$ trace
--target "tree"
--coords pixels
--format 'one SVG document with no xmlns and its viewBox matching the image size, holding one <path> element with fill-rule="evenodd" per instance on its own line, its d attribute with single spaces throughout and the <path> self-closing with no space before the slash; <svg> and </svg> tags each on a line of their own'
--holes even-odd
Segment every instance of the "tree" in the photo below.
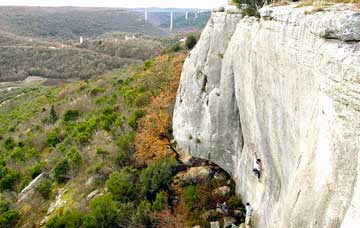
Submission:
<svg viewBox="0 0 360 228">
<path fill-rule="evenodd" d="M 68 159 L 69 158 L 73 165 L 73 167 L 76 166 L 80 165 L 82 161 L 82 157 L 78 150 L 74 148 L 71 148 L 67 155 Z"/>
<path fill-rule="evenodd" d="M 80 212 L 74 211 L 66 211 L 62 216 L 58 215 L 57 215 L 53 217 L 47 222 L 45 226 L 48 228 L 79 228 L 82 226 L 83 222 L 83 217 Z"/>
<path fill-rule="evenodd" d="M 58 129 L 54 129 L 53 131 L 47 134 L 46 142 L 48 146 L 53 147 L 55 147 L 59 142 L 60 144 L 59 134 Z"/>
<path fill-rule="evenodd" d="M 69 110 L 65 112 L 64 115 L 64 121 L 67 122 L 73 121 L 77 120 L 80 115 L 80 111 L 78 110 Z"/>
<path fill-rule="evenodd" d="M 16 225 L 18 222 L 20 218 L 20 216 L 18 212 L 14 210 L 10 210 L 10 203 L 7 201 L 0 200 L 0 227 L 5 228 L 9 228 L 16 227 Z"/>
<path fill-rule="evenodd" d="M 155 194 L 161 190 L 167 189 L 171 182 L 173 174 L 174 176 L 175 167 L 177 163 L 174 159 L 170 158 L 166 159 L 152 162 L 148 167 L 141 172 L 140 179 L 144 189 L 143 189 L 146 195 L 147 193 L 148 198 L 154 198 Z"/>
<path fill-rule="evenodd" d="M 151 209 L 151 205 L 148 200 L 142 200 L 137 208 L 133 219 L 135 224 L 141 224 L 145 226 L 143 227 L 151 227 L 151 220 L 150 215 Z"/>
<path fill-rule="evenodd" d="M 5 149 L 10 150 L 11 150 L 16 146 L 15 144 L 15 140 L 14 142 L 13 138 L 10 137 L 6 139 L 4 143 L 4 145 Z"/>
<path fill-rule="evenodd" d="M 6 174 L 5 175 L 1 177 L 0 182 L 0 191 L 3 191 L 9 189 L 13 189 L 15 184 L 20 178 L 21 174 L 16 171 L 5 168 L 6 170 Z"/>
<path fill-rule="evenodd" d="M 135 130 L 138 128 L 138 120 L 140 119 L 145 115 L 145 111 L 143 110 L 136 110 L 133 115 L 130 116 L 128 120 L 128 122 L 129 126 Z"/>
<path fill-rule="evenodd" d="M 127 227 L 127 225 L 130 221 L 132 208 L 129 204 L 119 204 L 114 200 L 110 194 L 105 195 L 96 197 L 90 204 L 90 210 L 89 219 L 85 223 L 85 227 L 100 228 L 112 228 Z"/>
<path fill-rule="evenodd" d="M 194 48 L 197 43 L 197 38 L 193 35 L 189 35 L 191 36 L 188 36 L 186 40 L 185 45 L 187 48 L 188 49 L 190 50 Z"/>
<path fill-rule="evenodd" d="M 63 159 L 59 161 L 56 164 L 53 172 L 54 178 L 58 183 L 62 183 L 66 181 L 68 178 L 67 179 L 67 174 L 70 168 L 69 163 L 67 159 Z"/>
<path fill-rule="evenodd" d="M 127 202 L 135 200 L 137 197 L 137 188 L 135 184 L 135 171 L 133 168 L 127 167 L 122 169 L 120 173 L 118 172 L 114 172 L 110 177 L 106 184 L 108 191 L 113 195 L 114 199 L 115 199 L 122 202 Z"/>
<path fill-rule="evenodd" d="M 52 191 L 52 184 L 50 180 L 46 178 L 42 180 L 35 186 L 35 190 L 45 199 L 49 199 L 50 195 Z"/>
<path fill-rule="evenodd" d="M 258 9 L 259 9 L 264 5 L 266 1 L 271 2 L 271 0 L 232 0 L 238 7 L 243 9 L 243 15 L 252 16 L 259 16 Z"/>
<path fill-rule="evenodd" d="M 50 110 L 49 117 L 49 122 L 53 124 L 54 123 L 58 120 L 58 117 L 55 110 L 54 106 L 52 106 Z"/>
<path fill-rule="evenodd" d="M 161 211 L 165 209 L 167 204 L 167 202 L 165 192 L 161 191 L 162 192 L 157 193 L 155 199 L 154 204 L 153 202 L 152 209 L 155 211 Z"/>
<path fill-rule="evenodd" d="M 0 215 L 0 227 L 5 228 L 11 228 L 16 227 L 16 225 L 20 219 L 20 215 L 17 211 L 13 210 L 8 210 Z"/>
</svg>

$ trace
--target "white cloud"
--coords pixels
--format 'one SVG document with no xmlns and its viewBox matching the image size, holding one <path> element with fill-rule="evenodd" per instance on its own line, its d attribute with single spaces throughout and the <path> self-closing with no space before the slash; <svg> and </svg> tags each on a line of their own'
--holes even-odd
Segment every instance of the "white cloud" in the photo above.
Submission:
<svg viewBox="0 0 360 228">
<path fill-rule="evenodd" d="M 41 6 L 73 6 L 96 7 L 123 7 L 127 8 L 144 7 L 165 7 L 188 8 L 211 8 L 220 6 L 225 4 L 228 0 L 0 0 L 0 5 L 4 5 Z"/>
</svg>

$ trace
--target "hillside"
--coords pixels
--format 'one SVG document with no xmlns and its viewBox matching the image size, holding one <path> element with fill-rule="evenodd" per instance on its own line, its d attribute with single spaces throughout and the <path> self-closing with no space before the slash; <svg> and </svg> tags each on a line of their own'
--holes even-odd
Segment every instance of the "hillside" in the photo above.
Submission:
<svg viewBox="0 0 360 228">
<path fill-rule="evenodd" d="M 93 38 L 108 32 L 118 32 L 141 33 L 152 36 L 156 36 L 164 34 L 162 30 L 150 23 L 146 22 L 136 14 L 123 9 L 97 8 L 58 7 L 54 8 L 40 7 L 0 7 L 0 27 L 2 31 L 8 32 L 20 36 L 25 36 L 35 38 L 40 38 L 48 40 L 78 40 L 80 36 Z"/>
<path fill-rule="evenodd" d="M 127 65 L 135 64 L 159 54 L 171 44 L 174 38 L 147 38 L 142 35 L 136 35 L 128 34 L 116 35 L 107 33 L 100 37 L 92 39 L 86 39 L 82 45 L 74 44 L 68 45 L 58 42 L 51 42 L 33 38 L 17 36 L 13 34 L 0 31 L 0 82 L 22 80 L 30 76 L 38 76 L 50 79 L 87 79 L 121 67 Z M 126 39 L 127 36 L 136 38 L 131 40 Z"/>
<path fill-rule="evenodd" d="M 113 57 L 90 51 L 73 48 L 69 48 L 55 49 L 47 47 L 0 47 L 0 80 L 5 81 L 22 80 L 29 76 L 38 76 L 46 78 L 65 79 L 84 79 L 99 75 L 111 70 L 127 65 L 140 62 L 135 59 Z"/>
<path fill-rule="evenodd" d="M 188 227 L 198 224 L 209 224 L 206 217 L 198 217 L 206 211 L 213 218 L 222 218 L 221 213 L 215 212 L 216 200 L 229 200 L 229 204 L 240 208 L 239 199 L 226 192 L 226 196 L 213 195 L 213 190 L 224 185 L 229 178 L 223 172 L 221 179 L 201 181 L 192 178 L 205 178 L 188 176 L 185 166 L 176 161 L 171 142 L 171 118 L 183 62 L 187 54 L 181 52 L 161 55 L 142 64 L 134 65 L 94 79 L 59 86 L 24 88 L 0 104 L 0 204 L 5 208 L 0 210 L 0 227 L 30 227 L 42 224 L 48 228 L 103 227 L 140 227 Z M 209 176 L 216 172 L 222 172 L 215 166 L 198 167 L 207 171 Z M 201 204 L 193 205 L 201 199 Z"/>
<path fill-rule="evenodd" d="M 124 69 L 112 74 L 108 74 L 98 79 L 70 84 L 58 87 L 41 87 L 25 91 L 18 96 L 2 104 L 0 111 L 1 158 L 2 162 L 0 179 L 1 199 L 11 203 L 11 207 L 21 214 L 20 222 L 28 227 L 33 223 L 38 224 L 46 215 L 51 202 L 55 200 L 56 195 L 67 201 L 66 208 L 84 213 L 89 210 L 86 196 L 97 188 L 99 194 L 104 191 L 104 185 L 110 174 L 116 171 L 120 171 L 123 167 L 134 163 L 133 142 L 136 138 L 136 131 L 138 124 L 138 119 L 145 115 L 155 96 L 161 95 L 163 91 L 172 91 L 173 100 L 177 86 L 169 82 L 178 79 L 184 54 L 179 54 L 175 56 L 165 55 L 154 60 L 148 61 L 144 68 L 142 64 Z M 43 172 L 51 182 L 46 194 L 41 190 L 35 190 L 19 195 L 20 191 L 34 178 Z M 134 207 L 136 212 L 136 205 L 127 204 L 127 207 Z M 61 213 L 60 208 L 50 213 Z M 162 158 L 167 157 L 166 153 L 160 153 Z M 160 146 L 158 150 L 168 150 Z M 164 122 L 168 128 L 169 123 Z"/>
</svg>

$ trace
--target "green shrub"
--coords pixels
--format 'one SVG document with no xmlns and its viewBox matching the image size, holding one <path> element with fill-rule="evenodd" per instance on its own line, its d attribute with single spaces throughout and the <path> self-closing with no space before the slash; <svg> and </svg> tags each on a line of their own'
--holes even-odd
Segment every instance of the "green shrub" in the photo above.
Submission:
<svg viewBox="0 0 360 228">
<path fill-rule="evenodd" d="M 72 163 L 77 166 L 81 164 L 82 160 L 82 157 L 78 150 L 74 148 L 71 148 L 67 155 L 67 156 Z"/>
<path fill-rule="evenodd" d="M 96 87 L 98 88 L 94 88 L 90 91 L 90 95 L 92 96 L 96 96 L 100 93 L 106 92 L 105 91 L 105 89 L 100 87 Z"/>
<path fill-rule="evenodd" d="M 36 178 L 37 176 L 41 174 L 43 166 L 43 163 L 39 162 L 39 163 L 29 168 L 29 172 L 32 178 Z"/>
<path fill-rule="evenodd" d="M 23 147 L 16 147 L 9 153 L 10 157 L 18 162 L 26 160 L 25 159 L 25 152 Z"/>
<path fill-rule="evenodd" d="M 132 155 L 128 152 L 130 151 L 124 151 L 120 150 L 116 157 L 115 161 L 116 165 L 120 168 L 123 168 L 129 165 L 131 165 L 133 158 L 132 160 Z"/>
<path fill-rule="evenodd" d="M 10 204 L 9 202 L 4 200 L 0 200 L 0 214 L 1 214 L 9 210 L 10 208 Z"/>
<path fill-rule="evenodd" d="M 128 120 L 128 125 L 134 130 L 136 130 L 138 127 L 138 120 L 142 118 L 145 114 L 145 111 L 143 110 L 136 110 L 133 115 L 130 116 Z"/>
<path fill-rule="evenodd" d="M 85 227 L 90 227 L 103 228 L 107 227 L 111 228 L 122 227 L 127 227 L 127 224 L 129 224 L 130 216 L 132 209 L 128 204 L 119 204 L 112 199 L 111 195 L 107 194 L 108 195 L 99 196 L 94 199 L 90 204 L 90 212 L 89 219 L 85 223 Z"/>
<path fill-rule="evenodd" d="M 13 210 L 9 210 L 5 212 L 0 214 L 0 227 L 5 228 L 12 228 L 17 226 L 15 225 L 19 222 L 20 218 L 20 214 L 17 211 Z"/>
<path fill-rule="evenodd" d="M 254 16 L 259 17 L 260 15 L 257 9 L 258 7 L 260 8 L 266 2 L 262 0 L 257 1 L 251 0 L 231 0 L 239 7 L 237 8 L 242 8 L 243 11 L 242 12 L 243 16 Z"/>
<path fill-rule="evenodd" d="M 258 17 L 260 16 L 258 11 L 257 11 L 256 7 L 248 6 L 249 7 L 245 7 L 242 12 L 243 16 L 253 16 Z"/>
<path fill-rule="evenodd" d="M 49 122 L 53 124 L 54 123 L 58 120 L 58 117 L 55 110 L 54 106 L 52 106 L 50 110 L 49 117 Z"/>
<path fill-rule="evenodd" d="M 144 189 L 143 189 L 145 193 L 150 199 L 154 197 L 156 193 L 162 190 L 168 189 L 171 183 L 172 177 L 173 176 L 175 172 L 175 168 L 177 164 L 176 159 L 175 161 L 173 158 L 171 158 L 166 159 L 152 162 L 148 167 L 141 172 L 140 179 Z"/>
<path fill-rule="evenodd" d="M 119 148 L 119 152 L 116 158 L 116 164 L 121 168 L 122 168 L 131 164 L 133 157 L 132 157 L 134 150 L 133 146 L 133 142 L 135 137 L 135 134 L 132 132 L 129 133 L 121 136 L 120 137 L 117 142 L 117 144 Z"/>
<path fill-rule="evenodd" d="M 12 189 L 14 189 L 15 185 L 14 187 L 15 182 L 16 182 L 21 179 L 19 178 L 21 177 L 20 173 L 16 172 L 16 171 L 5 168 L 6 169 L 5 174 L 6 175 L 2 175 L 5 173 L 1 173 L 0 186 L 0 190 L 1 192 L 5 190 Z"/>
<path fill-rule="evenodd" d="M 184 196 L 184 200 L 186 205 L 190 210 L 194 210 L 197 207 L 199 199 L 200 198 L 198 190 L 196 186 L 192 185 L 185 187 Z"/>
<path fill-rule="evenodd" d="M 54 129 L 54 130 L 47 134 L 46 142 L 49 147 L 55 147 L 59 142 L 60 144 L 59 129 Z"/>
<path fill-rule="evenodd" d="M 132 201 L 136 199 L 138 195 L 138 193 L 136 185 L 136 178 L 135 173 L 137 172 L 133 168 L 127 167 L 123 169 L 122 169 L 120 173 L 118 172 L 114 172 L 106 183 L 107 188 L 109 192 L 113 195 L 114 199 L 119 201 L 124 202 Z"/>
<path fill-rule="evenodd" d="M 185 44 L 186 48 L 189 50 L 193 49 L 197 43 L 197 38 L 193 35 L 191 35 L 187 37 Z"/>
<path fill-rule="evenodd" d="M 151 220 L 150 216 L 151 210 L 151 205 L 148 200 L 142 200 L 137 208 L 133 219 L 135 224 L 141 224 L 145 227 L 151 227 Z"/>
<path fill-rule="evenodd" d="M 191 186 L 187 186 L 184 190 L 184 199 L 185 203 L 190 210 L 193 211 L 198 210 L 196 209 L 202 210 L 208 208 L 209 208 L 211 202 L 213 202 L 212 193 L 210 189 L 212 189 L 207 185 L 189 185 Z"/>
<path fill-rule="evenodd" d="M 62 216 L 58 215 L 54 216 L 44 225 L 48 228 L 78 228 L 82 227 L 84 216 L 80 213 L 76 211 L 66 211 Z"/>
<path fill-rule="evenodd" d="M 50 196 L 52 191 L 52 183 L 49 179 L 45 178 L 46 179 L 42 179 L 35 187 L 35 190 L 45 199 L 49 199 Z"/>
<path fill-rule="evenodd" d="M 147 70 L 151 68 L 154 64 L 154 60 L 146 60 L 144 63 L 144 70 Z"/>
<path fill-rule="evenodd" d="M 67 159 L 63 159 L 57 162 L 53 171 L 53 175 L 55 180 L 59 183 L 63 183 L 68 179 L 67 175 L 70 168 L 69 163 Z"/>
<path fill-rule="evenodd" d="M 182 50 L 181 44 L 178 42 L 177 43 L 173 45 L 170 49 L 171 52 L 178 52 Z"/>
<path fill-rule="evenodd" d="M 161 192 L 157 193 L 155 199 L 155 201 L 154 201 L 152 206 L 152 210 L 157 211 L 161 211 L 165 209 L 167 205 L 166 195 L 162 190 Z"/>
<path fill-rule="evenodd" d="M 229 203 L 232 209 L 233 208 L 239 208 L 243 207 L 242 201 L 240 197 L 235 195 L 233 196 L 229 199 Z"/>
<path fill-rule="evenodd" d="M 93 132 L 96 128 L 97 124 L 96 120 L 92 119 L 88 119 L 90 120 L 83 121 L 79 123 L 76 124 L 73 130 L 72 135 L 75 141 L 81 144 L 85 144 L 89 142 L 92 137 Z"/>
<path fill-rule="evenodd" d="M 141 96 L 143 92 L 142 90 L 137 88 L 133 88 L 127 85 L 128 84 L 123 84 L 120 88 L 120 93 L 124 96 L 126 105 L 128 107 L 132 106 L 138 102 L 138 97 L 140 97 Z"/>
<path fill-rule="evenodd" d="M 80 111 L 78 110 L 68 110 L 64 113 L 64 117 L 63 118 L 65 122 L 68 122 L 77 120 L 80 115 Z"/>
<path fill-rule="evenodd" d="M 99 118 L 100 126 L 103 129 L 107 131 L 111 131 L 111 128 L 116 121 L 117 121 L 118 115 L 116 111 L 117 109 L 117 107 L 113 108 L 107 107 L 109 108 L 105 108 Z"/>
<path fill-rule="evenodd" d="M 6 139 L 4 143 L 4 148 L 8 150 L 12 150 L 16 145 L 14 140 L 12 140 L 14 139 L 10 137 Z"/>
</svg>

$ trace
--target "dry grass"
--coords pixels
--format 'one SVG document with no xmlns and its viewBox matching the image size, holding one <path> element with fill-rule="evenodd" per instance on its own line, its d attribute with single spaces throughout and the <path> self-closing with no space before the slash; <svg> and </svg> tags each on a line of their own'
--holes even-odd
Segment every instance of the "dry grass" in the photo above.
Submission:
<svg viewBox="0 0 360 228">
<path fill-rule="evenodd" d="M 360 9 L 360 0 L 306 0 L 299 2 L 299 4 L 294 8 L 299 8 L 307 6 L 314 6 L 314 9 L 309 10 L 307 14 L 322 11 L 328 6 L 332 4 L 339 3 L 355 3 L 357 9 Z"/>
<path fill-rule="evenodd" d="M 271 3 L 271 6 L 282 6 L 287 5 L 290 3 L 286 0 L 278 0 L 280 1 L 275 1 Z"/>
</svg>

